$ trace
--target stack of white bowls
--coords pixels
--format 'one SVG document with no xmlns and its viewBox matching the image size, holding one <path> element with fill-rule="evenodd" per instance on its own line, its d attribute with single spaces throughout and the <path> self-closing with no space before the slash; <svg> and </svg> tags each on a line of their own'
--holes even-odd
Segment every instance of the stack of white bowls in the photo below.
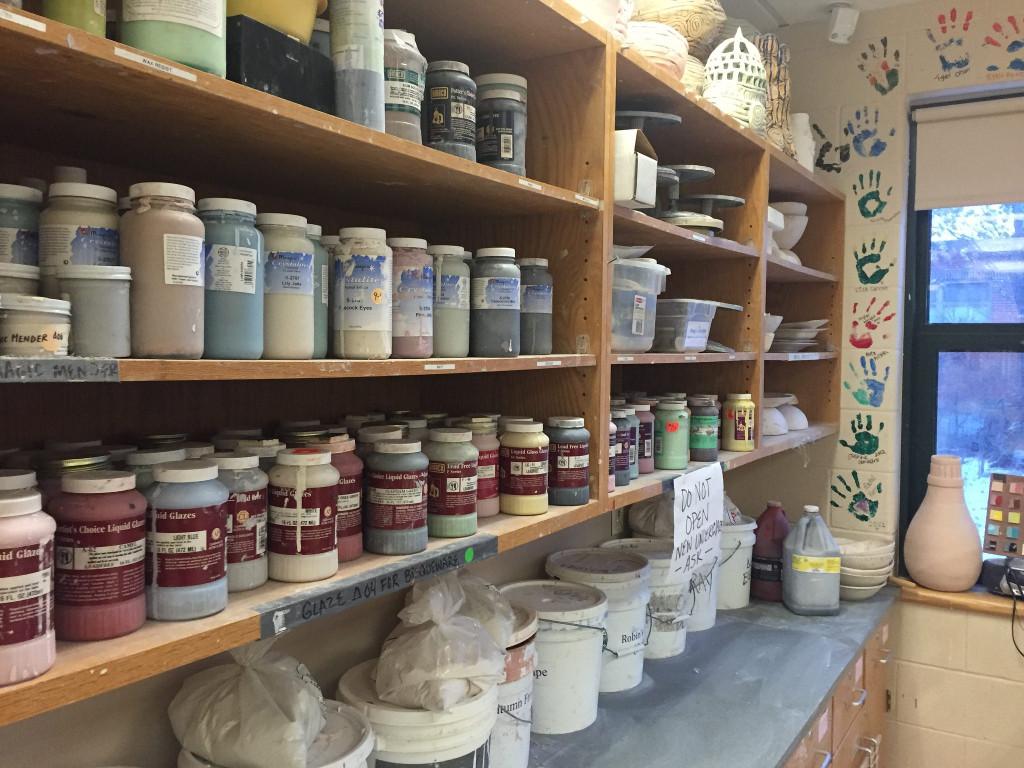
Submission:
<svg viewBox="0 0 1024 768">
<path fill-rule="evenodd" d="M 853 539 L 836 537 L 841 553 L 840 588 L 841 600 L 856 601 L 865 600 L 873 596 L 885 586 L 893 570 L 895 549 L 895 542 L 887 537 L 877 537 Z"/>
</svg>

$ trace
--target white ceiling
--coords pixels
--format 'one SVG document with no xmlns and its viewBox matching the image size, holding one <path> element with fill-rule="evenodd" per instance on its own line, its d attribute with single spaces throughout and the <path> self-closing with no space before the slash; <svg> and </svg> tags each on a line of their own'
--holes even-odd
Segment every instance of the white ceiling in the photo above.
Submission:
<svg viewBox="0 0 1024 768">
<path fill-rule="evenodd" d="M 824 21 L 828 16 L 828 8 L 837 0 L 719 0 L 730 17 L 745 18 L 762 31 L 773 31 L 779 27 L 811 21 Z M 919 0 L 851 0 L 850 4 L 863 12 L 913 3 Z"/>
</svg>

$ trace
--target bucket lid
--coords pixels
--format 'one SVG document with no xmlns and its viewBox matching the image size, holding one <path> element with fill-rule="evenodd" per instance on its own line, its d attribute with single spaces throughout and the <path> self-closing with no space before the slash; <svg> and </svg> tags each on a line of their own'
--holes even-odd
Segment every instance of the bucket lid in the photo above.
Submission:
<svg viewBox="0 0 1024 768">
<path fill-rule="evenodd" d="M 537 634 L 539 622 L 538 613 L 531 608 L 517 604 L 512 604 L 514 616 L 514 628 L 506 647 L 510 649 L 525 642 Z"/>
<path fill-rule="evenodd" d="M 241 452 L 216 452 L 209 456 L 209 459 L 215 463 L 219 469 L 236 470 L 240 470 L 256 468 L 259 466 L 259 458 L 255 453 Z"/>
<path fill-rule="evenodd" d="M 37 485 L 36 473 L 31 470 L 17 469 L 0 469 L 0 492 L 34 489 Z"/>
<path fill-rule="evenodd" d="M 75 197 L 93 199 L 113 204 L 117 203 L 117 192 L 113 189 L 105 186 L 83 183 L 64 182 L 51 184 L 48 191 L 48 198 Z"/>
<path fill-rule="evenodd" d="M 665 566 L 670 565 L 673 548 L 673 541 L 669 539 L 626 538 L 609 540 L 601 544 L 599 547 L 614 550 L 634 551 L 644 556 L 652 565 Z"/>
<path fill-rule="evenodd" d="M 42 202 L 43 196 L 41 191 L 32 187 L 12 184 L 0 184 L 0 199 L 16 200 L 26 202 L 38 204 Z"/>
<path fill-rule="evenodd" d="M 0 295 L 0 310 L 28 311 L 62 315 L 70 317 L 71 305 L 68 301 L 25 295 L 4 293 Z"/>
<path fill-rule="evenodd" d="M 607 598 L 599 589 L 582 584 L 553 580 L 533 580 L 513 583 L 501 587 L 499 591 L 514 604 L 535 611 L 540 620 L 548 619 L 572 623 L 603 619 L 607 614 Z"/>
<path fill-rule="evenodd" d="M 129 454 L 125 459 L 126 466 L 151 466 L 164 463 L 182 461 L 186 460 L 186 453 L 184 448 L 174 448 L 170 449 L 162 448 L 152 448 L 139 450 Z"/>
<path fill-rule="evenodd" d="M 89 470 L 82 472 L 65 475 L 61 479 L 61 488 L 63 492 L 78 494 L 98 494 L 129 491 L 136 488 L 136 477 L 134 472 L 128 471 L 98 470 Z"/>
<path fill-rule="evenodd" d="M 153 471 L 154 478 L 157 482 L 166 483 L 189 483 L 216 480 L 218 476 L 218 466 L 212 461 L 199 459 L 171 462 L 157 465 Z"/>
<path fill-rule="evenodd" d="M 643 554 L 633 552 L 599 548 L 566 549 L 548 556 L 545 568 L 548 574 L 555 578 L 584 577 L 589 581 L 604 583 L 618 583 L 649 578 L 651 570 L 649 562 Z"/>
<path fill-rule="evenodd" d="M 0 266 L 0 277 L 17 278 L 38 280 L 40 276 L 40 268 L 36 266 L 30 265 L 10 263 L 2 263 Z"/>
<path fill-rule="evenodd" d="M 307 219 L 302 216 L 292 214 L 278 213 L 259 213 L 256 218 L 256 226 L 285 226 L 298 227 L 304 230 L 307 224 Z"/>
<path fill-rule="evenodd" d="M 224 211 L 240 213 L 252 216 L 257 216 L 257 207 L 254 203 L 240 199 L 217 197 L 211 197 L 198 200 L 197 209 L 200 212 L 215 211 Z"/>
</svg>

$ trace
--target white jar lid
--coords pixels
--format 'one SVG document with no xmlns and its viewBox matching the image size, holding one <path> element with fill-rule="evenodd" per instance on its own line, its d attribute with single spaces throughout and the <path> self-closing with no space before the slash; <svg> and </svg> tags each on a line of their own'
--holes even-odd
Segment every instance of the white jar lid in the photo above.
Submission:
<svg viewBox="0 0 1024 768">
<path fill-rule="evenodd" d="M 362 443 L 374 442 L 385 439 L 396 438 L 401 438 L 405 430 L 401 426 L 376 425 L 358 429 L 357 440 Z"/>
<path fill-rule="evenodd" d="M 87 265 L 68 265 L 57 268 L 56 275 L 58 279 L 78 279 L 131 281 L 131 268 L 123 266 Z"/>
<path fill-rule="evenodd" d="M 452 443 L 469 442 L 473 439 L 471 431 L 457 428 L 436 428 L 429 431 L 429 439 L 434 442 Z"/>
<path fill-rule="evenodd" d="M 36 474 L 33 470 L 15 469 L 0 469 L 0 492 L 5 492 L 31 489 L 37 486 Z"/>
<path fill-rule="evenodd" d="M 323 442 L 308 445 L 308 447 L 317 449 L 328 452 L 331 454 L 336 454 L 352 452 L 356 449 L 355 441 L 350 438 L 344 437 L 335 437 Z"/>
<path fill-rule="evenodd" d="M 582 584 L 552 580 L 532 580 L 509 584 L 500 588 L 500 593 L 512 603 L 534 611 L 542 621 L 546 619 L 575 623 L 593 620 L 603 621 L 607 613 L 607 598 L 599 589 Z"/>
<path fill-rule="evenodd" d="M 0 496 L 0 517 L 10 517 L 34 513 L 42 511 L 41 494 L 37 491 L 27 489 Z"/>
<path fill-rule="evenodd" d="M 571 429 L 577 429 L 582 428 L 586 425 L 584 419 L 580 417 L 554 416 L 548 418 L 547 425 L 553 427 Z"/>
<path fill-rule="evenodd" d="M 318 448 L 304 447 L 305 448 L 287 449 L 282 451 L 277 454 L 277 464 L 284 466 L 314 466 L 330 464 L 330 454 Z"/>
<path fill-rule="evenodd" d="M 322 236 L 322 226 L 318 224 L 314 224 L 307 221 L 306 227 L 306 231 L 307 237 L 320 239 Z"/>
<path fill-rule="evenodd" d="M 419 440 L 407 439 L 390 439 L 380 441 L 374 445 L 375 452 L 385 454 L 407 454 L 416 453 L 421 450 L 421 443 Z"/>
<path fill-rule="evenodd" d="M 622 406 L 620 409 L 628 416 L 633 415 L 634 417 L 636 412 L 634 407 L 630 406 Z"/>
<path fill-rule="evenodd" d="M 199 459 L 214 453 L 216 450 L 215 446 L 211 443 L 197 441 L 180 443 L 177 447 L 182 448 L 186 451 L 186 459 Z"/>
<path fill-rule="evenodd" d="M 129 197 L 133 200 L 145 197 L 167 197 L 183 199 L 194 204 L 196 198 L 194 190 L 188 186 L 163 182 L 144 182 L 131 185 L 129 189 Z"/>
<path fill-rule="evenodd" d="M 161 448 L 155 448 L 151 449 L 143 449 L 130 454 L 125 459 L 126 466 L 152 466 L 172 462 L 181 462 L 186 460 L 186 453 L 184 448 L 175 448 L 171 449 Z"/>
<path fill-rule="evenodd" d="M 257 468 L 259 465 L 259 458 L 256 454 L 243 452 L 216 452 L 209 455 L 208 459 L 214 462 L 219 469 L 239 470 Z"/>
<path fill-rule="evenodd" d="M 43 195 L 41 191 L 32 187 L 12 184 L 0 184 L 0 199 L 4 199 L 15 200 L 38 204 L 42 203 Z"/>
<path fill-rule="evenodd" d="M 40 276 L 40 268 L 36 266 L 11 263 L 0 263 L 0 277 L 38 280 Z"/>
<path fill-rule="evenodd" d="M 620 408 L 614 408 L 611 413 L 613 419 L 622 419 L 626 418 L 626 414 L 624 410 Z"/>
<path fill-rule="evenodd" d="M 297 227 L 305 229 L 307 225 L 307 219 L 302 216 L 292 214 L 278 213 L 259 213 L 256 218 L 256 226 L 288 226 Z"/>
<path fill-rule="evenodd" d="M 98 494 L 128 491 L 136 488 L 136 475 L 130 471 L 102 470 L 90 470 L 64 475 L 61 479 L 61 488 L 63 492 L 81 494 Z"/>
<path fill-rule="evenodd" d="M 218 465 L 210 460 L 201 459 L 199 460 L 189 460 L 172 462 L 158 465 L 153 469 L 153 477 L 157 482 L 176 483 L 186 483 L 199 482 L 218 479 Z"/>
<path fill-rule="evenodd" d="M 680 410 L 686 407 L 686 400 L 679 401 L 677 400 L 662 400 L 658 402 L 656 409 L 659 410 Z"/>
<path fill-rule="evenodd" d="M 393 248 L 407 248 L 426 249 L 428 246 L 426 239 L 414 238 L 404 238 L 397 237 L 387 239 L 387 245 Z"/>
<path fill-rule="evenodd" d="M 62 315 L 70 317 L 71 305 L 68 301 L 32 296 L 5 293 L 0 295 L 0 310 L 27 311 Z"/>
<path fill-rule="evenodd" d="M 500 87 L 520 89 L 524 91 L 527 90 L 527 79 L 518 75 L 507 73 L 492 73 L 478 76 L 475 79 L 478 89 L 485 87 Z"/>
<path fill-rule="evenodd" d="M 752 399 L 752 395 L 749 393 L 731 393 L 727 395 L 727 400 L 747 400 Z"/>
<path fill-rule="evenodd" d="M 50 199 L 56 198 L 71 197 L 93 199 L 116 204 L 118 195 L 114 189 L 107 187 L 93 184 L 64 182 L 51 184 L 47 193 Z"/>
<path fill-rule="evenodd" d="M 325 248 L 329 246 L 336 246 L 340 244 L 340 237 L 337 235 L 321 235 L 321 244 L 325 246 Z"/>
<path fill-rule="evenodd" d="M 517 433 L 539 433 L 543 431 L 543 425 L 535 422 L 517 422 L 513 421 L 505 424 L 504 429 L 506 432 Z"/>
<path fill-rule="evenodd" d="M 516 253 L 514 248 L 502 247 L 491 247 L 476 250 L 475 258 L 494 258 L 498 257 L 509 258 L 515 258 Z"/>
<path fill-rule="evenodd" d="M 548 259 L 542 258 L 521 258 L 517 260 L 519 266 L 533 266 L 548 267 L 549 263 Z"/>
<path fill-rule="evenodd" d="M 636 403 L 631 403 L 630 406 L 634 411 L 635 413 L 646 412 L 650 412 L 651 408 L 650 404 Z"/>
<path fill-rule="evenodd" d="M 637 579 L 649 578 L 651 570 L 648 560 L 642 554 L 626 550 L 605 548 L 580 548 L 565 550 L 551 554 L 547 559 L 545 567 L 548 574 L 554 577 L 564 579 L 569 576 L 583 576 L 587 579 L 606 583 L 625 582 Z"/>
<path fill-rule="evenodd" d="M 80 167 L 59 165 L 53 167 L 53 177 L 56 182 L 86 183 L 88 178 L 86 169 Z"/>
<path fill-rule="evenodd" d="M 352 239 L 381 240 L 385 242 L 387 238 L 385 229 L 366 227 L 350 227 L 340 229 L 338 234 L 341 240 Z"/>
<path fill-rule="evenodd" d="M 660 395 L 661 398 L 672 400 L 687 400 L 687 393 L 683 392 L 665 392 Z"/>
<path fill-rule="evenodd" d="M 453 256 L 462 257 L 466 250 L 462 246 L 456 245 L 429 245 L 427 249 L 428 254 L 435 256 Z"/>
<path fill-rule="evenodd" d="M 256 216 L 257 212 L 257 208 L 255 204 L 251 202 L 239 199 L 214 197 L 215 198 L 204 198 L 199 200 L 197 206 L 197 210 L 201 212 L 208 211 L 228 211 L 246 214 L 252 216 Z"/>
</svg>

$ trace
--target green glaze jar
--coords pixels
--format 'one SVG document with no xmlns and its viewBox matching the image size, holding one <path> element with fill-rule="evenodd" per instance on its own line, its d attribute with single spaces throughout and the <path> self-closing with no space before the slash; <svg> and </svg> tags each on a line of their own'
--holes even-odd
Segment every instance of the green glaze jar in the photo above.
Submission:
<svg viewBox="0 0 1024 768">
<path fill-rule="evenodd" d="M 673 470 L 682 470 L 688 466 L 689 454 L 690 415 L 687 409 L 685 401 L 665 400 L 658 403 L 656 411 L 654 435 L 654 457 L 656 469 Z"/>
<path fill-rule="evenodd" d="M 123 0 L 121 20 L 121 42 L 140 49 L 222 77 L 226 77 L 226 0 L 194 0 L 186 5 L 178 0 Z"/>
<path fill-rule="evenodd" d="M 43 0 L 43 14 L 47 17 L 71 26 L 77 27 L 85 31 L 102 37 L 106 37 L 106 0 Z"/>
</svg>

